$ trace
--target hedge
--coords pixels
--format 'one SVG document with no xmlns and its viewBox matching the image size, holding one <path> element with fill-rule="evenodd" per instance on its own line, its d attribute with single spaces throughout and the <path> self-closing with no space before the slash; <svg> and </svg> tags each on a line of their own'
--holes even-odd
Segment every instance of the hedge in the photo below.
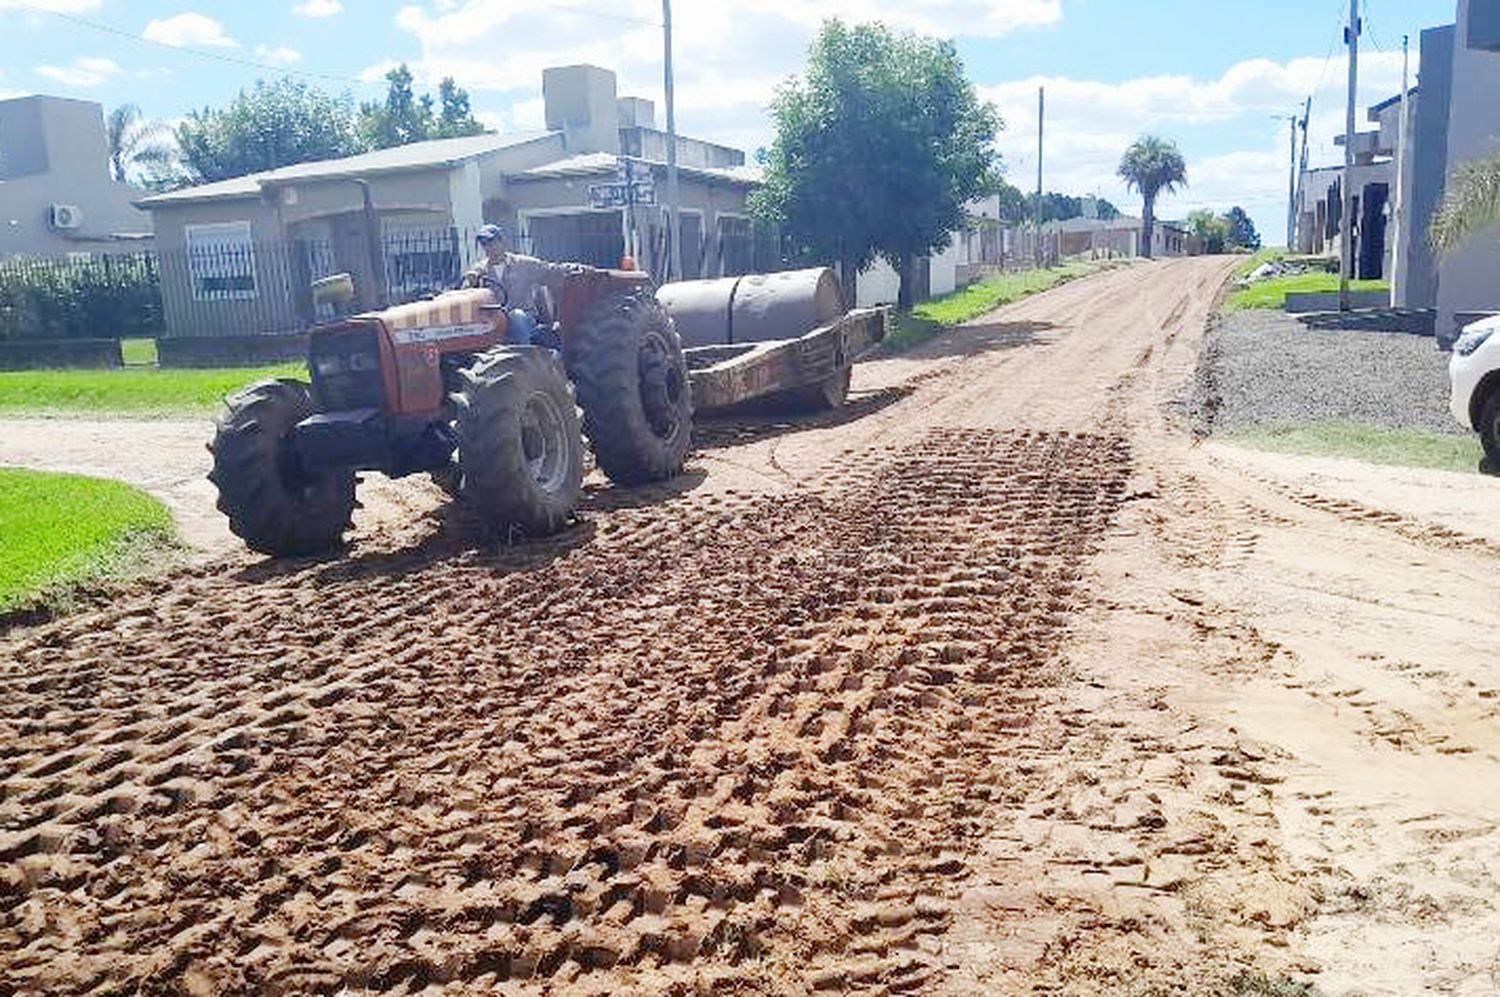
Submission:
<svg viewBox="0 0 1500 997">
<path fill-rule="evenodd" d="M 164 333 L 164 324 L 158 273 L 155 258 L 149 254 L 120 255 L 112 254 L 79 261 L 17 258 L 0 263 L 0 339 L 82 339 L 156 338 Z"/>
</svg>

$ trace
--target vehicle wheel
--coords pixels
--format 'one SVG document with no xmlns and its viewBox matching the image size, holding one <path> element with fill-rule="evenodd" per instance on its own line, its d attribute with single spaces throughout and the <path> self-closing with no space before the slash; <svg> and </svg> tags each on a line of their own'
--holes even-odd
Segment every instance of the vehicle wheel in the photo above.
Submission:
<svg viewBox="0 0 1500 997">
<path fill-rule="evenodd" d="M 220 491 L 216 507 L 228 517 L 231 531 L 255 551 L 275 556 L 304 556 L 340 546 L 355 504 L 355 477 L 353 471 L 310 471 L 301 467 L 290 443 L 292 428 L 315 411 L 307 384 L 283 379 L 258 382 L 226 399 L 227 411 L 219 417 L 212 445 L 213 467 L 208 477 Z"/>
<path fill-rule="evenodd" d="M 1500 387 L 1491 391 L 1489 397 L 1481 407 L 1480 416 L 1477 427 L 1486 458 L 1492 467 L 1500 467 Z"/>
<path fill-rule="evenodd" d="M 568 364 L 584 415 L 583 425 L 601 468 L 612 480 L 626 485 L 664 480 L 680 473 L 691 443 L 692 398 L 680 340 L 668 314 L 651 293 L 631 291 L 612 295 L 595 303 L 585 313 L 568 341 Z"/>
<path fill-rule="evenodd" d="M 456 459 L 443 468 L 430 472 L 430 478 L 437 486 L 451 498 L 459 498 L 462 474 Z"/>
<path fill-rule="evenodd" d="M 556 533 L 569 522 L 581 495 L 583 448 L 575 404 L 562 364 L 550 350 L 534 347 L 499 347 L 479 356 L 471 367 L 460 372 L 460 388 L 451 397 L 458 440 L 459 498 L 496 530 L 518 529 L 533 537 Z"/>
<path fill-rule="evenodd" d="M 790 390 L 783 397 L 787 408 L 799 412 L 821 412 L 840 408 L 847 401 L 852 375 L 852 365 L 843 367 L 840 371 L 820 383 Z"/>
</svg>

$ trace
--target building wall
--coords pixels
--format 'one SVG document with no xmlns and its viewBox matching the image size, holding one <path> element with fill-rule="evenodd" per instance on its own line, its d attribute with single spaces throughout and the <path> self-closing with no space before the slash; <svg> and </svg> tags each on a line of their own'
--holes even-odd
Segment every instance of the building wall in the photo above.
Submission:
<svg viewBox="0 0 1500 997">
<path fill-rule="evenodd" d="M 539 215 L 592 213 L 588 196 L 589 185 L 613 181 L 613 173 L 588 176 L 529 178 L 512 178 L 507 185 L 505 200 L 488 203 L 486 211 L 491 218 L 522 244 L 529 233 L 529 219 Z M 721 219 L 745 219 L 748 215 L 746 203 L 749 188 L 682 175 L 679 186 L 683 214 L 699 220 L 701 276 L 717 276 L 725 266 L 719 235 Z M 645 251 L 639 263 L 646 269 L 658 269 L 650 248 L 660 242 L 663 212 L 660 207 L 641 206 L 636 208 L 636 223 Z M 665 178 L 659 175 L 656 179 L 658 195 L 665 192 Z M 692 254 L 684 251 L 684 261 L 691 266 Z M 700 275 L 684 272 L 685 279 Z"/>
<path fill-rule="evenodd" d="M 164 315 L 168 336 L 252 334 L 295 330 L 303 325 L 294 308 L 296 293 L 287 260 L 282 225 L 273 206 L 256 197 L 157 208 L 154 213 Z M 188 231 L 193 226 L 238 223 L 248 223 L 252 242 L 255 279 L 255 295 L 239 298 L 220 298 L 202 294 L 196 286 L 188 249 Z"/>
<path fill-rule="evenodd" d="M 1472 4 L 1468 13 L 1467 43 L 1471 48 L 1492 51 L 1500 51 L 1500 5 L 1490 0 L 1483 0 L 1483 2 Z"/>
<path fill-rule="evenodd" d="M 1495 152 L 1500 141 L 1500 53 L 1458 44 L 1454 48 L 1452 106 L 1448 128 L 1447 167 L 1449 173 L 1466 162 Z M 1500 236 L 1492 229 L 1478 233 L 1461 249 L 1447 255 L 1439 263 L 1437 337 L 1441 346 L 1448 346 L 1458 335 L 1458 316 L 1464 313 L 1500 311 Z M 1470 9 L 1486 2 L 1493 6 L 1493 0 L 1459 0 L 1458 39 L 1468 39 Z"/>
<path fill-rule="evenodd" d="M 740 150 L 679 135 L 677 139 L 678 161 L 680 166 L 707 168 L 725 168 L 745 165 L 745 153 Z M 668 137 L 666 132 L 650 128 L 634 127 L 621 129 L 621 154 L 663 163 L 667 159 Z"/>
<path fill-rule="evenodd" d="M 60 256 L 69 252 L 140 249 L 140 241 L 122 243 L 115 235 L 148 236 L 151 230 L 150 218 L 131 203 L 146 192 L 111 179 L 102 108 L 98 103 L 45 96 L 34 96 L 0 101 L 0 197 L 0 255 Z M 82 225 L 73 231 L 52 228 L 48 209 L 54 204 L 73 205 L 82 210 Z"/>
<path fill-rule="evenodd" d="M 1408 161 L 1407 207 L 1408 230 L 1401 238 L 1394 300 L 1399 307 L 1435 308 L 1438 295 L 1438 273 L 1427 237 L 1430 222 L 1440 202 L 1446 178 L 1449 119 L 1453 82 L 1455 27 L 1450 25 L 1421 32 L 1421 69 L 1411 132 L 1411 157 Z"/>
</svg>

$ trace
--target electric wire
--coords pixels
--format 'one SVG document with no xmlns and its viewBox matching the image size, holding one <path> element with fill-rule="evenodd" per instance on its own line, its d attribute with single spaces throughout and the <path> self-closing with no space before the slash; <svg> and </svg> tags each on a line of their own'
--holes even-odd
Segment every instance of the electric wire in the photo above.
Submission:
<svg viewBox="0 0 1500 997">
<path fill-rule="evenodd" d="M 221 53 L 159 41 L 130 31 L 74 14 L 45 8 L 24 0 L 8 0 L 12 6 L 36 14 L 48 16 L 127 40 L 137 44 L 219 62 L 278 74 L 365 87 L 382 88 L 386 85 L 384 79 L 369 79 L 278 65 Z M 646 27 L 662 27 L 660 23 L 649 19 L 597 11 L 562 3 L 552 3 L 553 7 L 574 15 Z"/>
</svg>

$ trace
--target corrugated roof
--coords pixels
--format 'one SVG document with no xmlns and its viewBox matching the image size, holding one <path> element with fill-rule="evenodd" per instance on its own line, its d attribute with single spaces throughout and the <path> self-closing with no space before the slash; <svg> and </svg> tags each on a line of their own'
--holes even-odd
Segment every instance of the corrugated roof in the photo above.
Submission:
<svg viewBox="0 0 1500 997">
<path fill-rule="evenodd" d="M 1398 93 L 1368 108 L 1368 120 L 1373 121 L 1377 120 L 1379 113 L 1402 99 L 1402 94 Z M 1418 92 L 1418 86 L 1412 86 L 1407 92 L 1408 96 L 1415 96 Z"/>
<path fill-rule="evenodd" d="M 516 174 L 516 178 L 534 178 L 538 179 L 571 176 L 605 174 L 613 174 L 616 170 L 619 159 L 616 155 L 608 153 L 587 153 L 568 157 L 532 168 Z"/>
<path fill-rule="evenodd" d="M 264 187 L 289 182 L 371 174 L 454 164 L 486 154 L 548 137 L 557 133 L 545 132 L 486 134 L 413 143 L 343 158 L 305 163 L 147 197 L 136 203 L 144 208 L 206 200 L 258 196 Z"/>
<path fill-rule="evenodd" d="M 516 175 L 514 179 L 541 179 L 582 176 L 614 175 L 619 161 L 617 155 L 606 153 L 589 153 L 569 157 L 532 168 Z M 759 167 L 751 166 L 723 167 L 704 167 L 680 165 L 679 170 L 684 176 L 697 176 L 740 184 L 754 184 L 762 182 L 762 172 Z M 666 164 L 660 161 L 635 159 L 635 162 L 658 169 L 664 168 Z"/>
</svg>

